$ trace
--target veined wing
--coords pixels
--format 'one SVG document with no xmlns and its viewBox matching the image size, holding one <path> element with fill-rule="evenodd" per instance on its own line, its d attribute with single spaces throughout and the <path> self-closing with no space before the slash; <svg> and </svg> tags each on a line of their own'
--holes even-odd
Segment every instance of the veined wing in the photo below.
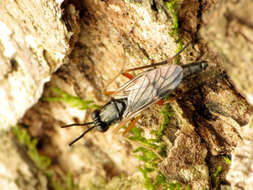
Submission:
<svg viewBox="0 0 253 190">
<path fill-rule="evenodd" d="M 112 95 L 112 97 L 120 99 L 121 98 L 127 98 L 130 92 L 130 88 L 131 90 L 133 86 L 137 83 L 138 79 L 142 77 L 144 75 L 145 75 L 146 72 L 149 72 L 147 71 L 145 71 L 141 73 L 134 78 L 135 79 L 130 80 L 116 90 Z"/>
<path fill-rule="evenodd" d="M 126 110 L 123 115 L 124 118 L 129 118 L 137 114 L 145 108 L 155 102 L 161 99 L 168 94 L 178 86 L 182 80 L 183 76 L 183 70 L 181 66 L 175 65 L 170 65 L 146 71 L 142 73 L 132 80 L 128 82 L 115 92 L 115 98 L 123 98 L 123 97 L 127 98 L 127 106 Z"/>
</svg>

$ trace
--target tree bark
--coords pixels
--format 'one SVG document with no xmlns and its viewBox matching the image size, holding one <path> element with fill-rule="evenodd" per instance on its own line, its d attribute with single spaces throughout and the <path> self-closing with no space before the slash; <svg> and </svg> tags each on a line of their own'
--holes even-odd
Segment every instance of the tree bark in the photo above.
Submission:
<svg viewBox="0 0 253 190">
<path fill-rule="evenodd" d="M 231 168 L 228 173 L 227 178 L 230 182 L 234 190 L 235 189 L 250 189 L 253 187 L 252 176 L 253 174 L 251 168 L 253 163 L 252 150 L 253 139 L 252 138 L 252 120 L 253 88 L 252 84 L 253 76 L 253 58 L 252 54 L 253 44 L 253 15 L 252 11 L 253 5 L 252 1 L 243 0 L 241 1 L 222 1 L 207 14 L 204 20 L 204 26 L 202 31 L 202 35 L 209 43 L 210 47 L 212 47 L 218 52 L 220 57 L 229 76 L 234 91 L 245 98 L 251 104 L 251 108 L 249 112 L 251 115 L 246 125 L 237 129 L 237 131 L 240 135 L 242 139 L 237 145 L 236 149 L 232 153 L 232 161 Z"/>
<path fill-rule="evenodd" d="M 167 183 L 181 184 L 182 188 L 201 189 L 223 188 L 229 184 L 225 177 L 230 166 L 223 161 L 224 156 L 230 157 L 231 152 L 239 145 L 245 145 L 245 139 L 251 141 L 243 131 L 249 128 L 252 117 L 251 107 L 248 102 L 252 104 L 251 77 L 252 68 L 251 47 L 251 19 L 250 10 L 252 5 L 250 1 L 243 0 L 236 2 L 223 1 L 216 5 L 215 1 L 181 1 L 173 4 L 160 0 L 125 1 L 111 0 L 86 0 L 72 2 L 66 1 L 60 5 L 49 1 L 41 1 L 39 5 L 26 2 L 4 3 L 0 5 L 3 17 L 2 26 L 9 28 L 8 39 L 16 46 L 16 52 L 6 56 L 5 48 L 1 51 L 3 70 L 2 78 L 3 84 L 2 90 L 7 98 L 1 100 L 1 122 L 4 127 L 14 124 L 26 112 L 20 123 L 27 127 L 30 135 L 39 140 L 38 149 L 40 153 L 51 158 L 54 162 L 49 166 L 56 174 L 56 180 L 66 177 L 68 172 L 74 175 L 74 182 L 81 188 L 91 189 L 91 183 L 99 189 L 144 189 L 148 181 L 139 171 L 140 165 L 143 169 L 146 163 L 137 159 L 134 149 L 142 147 L 152 149 L 146 145 L 140 144 L 119 135 L 115 136 L 111 129 L 107 133 L 91 132 L 72 147 L 67 147 L 70 141 L 84 131 L 80 128 L 60 129 L 61 125 L 75 122 L 82 123 L 91 121 L 91 110 L 85 111 L 60 102 L 49 102 L 42 99 L 35 104 L 41 95 L 43 85 L 48 77 L 52 77 L 46 85 L 42 96 L 54 96 L 50 88 L 56 86 L 70 94 L 79 96 L 84 99 L 94 100 L 97 104 L 104 105 L 111 98 L 102 94 L 102 90 L 111 78 L 122 70 L 165 60 L 175 55 L 180 45 L 192 41 L 197 41 L 180 54 L 180 65 L 199 60 L 207 60 L 209 65 L 207 70 L 183 82 L 173 94 L 177 99 L 170 103 L 170 119 L 163 131 L 164 134 L 158 143 L 167 154 L 163 158 L 157 151 L 153 151 L 159 158 L 155 167 L 155 174 L 165 176 Z M 140 120 L 137 125 L 144 139 L 156 138 L 152 130 L 159 131 L 165 118 L 161 113 L 162 107 L 154 105 L 143 112 Z M 10 172 L 13 179 L 19 178 L 29 184 L 30 189 L 36 189 L 36 183 L 44 190 L 53 185 L 43 169 L 41 177 L 35 182 L 27 182 L 27 178 L 14 172 Z M 41 169 L 35 166 L 21 157 L 16 156 L 26 164 L 30 175 L 37 176 Z M 110 85 L 110 89 L 117 89 L 126 82 L 126 78 L 120 77 Z M 234 188 L 239 185 L 246 190 L 248 183 L 241 184 L 230 176 L 229 180 Z M 217 172 L 218 165 L 223 167 L 216 178 L 211 177 Z M 152 184 L 156 182 L 155 176 L 149 175 Z M 239 153 L 234 153 L 232 165 L 236 160 Z M 4 165 L 15 161 L 0 161 Z M 9 158 L 1 150 L 2 158 Z M 13 138 L 7 138 L 8 143 L 13 143 Z M 156 184 L 155 188 L 161 188 L 161 184 Z M 19 85 L 10 81 L 20 81 Z M 176 26 L 179 18 L 179 30 Z M 242 70 L 245 75 L 238 75 Z M 238 47 L 242 47 L 239 54 Z M 33 108 L 27 109 L 34 104 Z"/>
</svg>

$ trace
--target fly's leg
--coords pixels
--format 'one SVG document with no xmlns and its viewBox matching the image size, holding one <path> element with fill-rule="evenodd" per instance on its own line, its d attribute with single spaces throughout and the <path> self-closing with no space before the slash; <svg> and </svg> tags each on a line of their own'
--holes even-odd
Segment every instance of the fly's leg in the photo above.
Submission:
<svg viewBox="0 0 253 190">
<path fill-rule="evenodd" d="M 108 95 L 112 95 L 113 93 L 113 91 L 107 91 L 104 89 L 107 89 L 110 84 L 114 81 L 121 75 L 122 75 L 130 79 L 130 80 L 134 78 L 131 74 L 128 73 L 134 71 L 142 69 L 144 69 L 152 67 L 157 67 L 155 66 L 163 65 L 168 63 L 167 59 L 166 61 L 165 61 L 158 63 L 144 66 L 140 67 L 133 68 L 125 70 L 120 71 L 117 75 L 114 75 L 116 76 L 112 78 L 102 90 L 103 94 Z"/>
<path fill-rule="evenodd" d="M 103 89 L 103 94 L 105 95 L 109 95 L 109 96 L 113 94 L 114 94 L 115 91 L 104 91 Z"/>
<path fill-rule="evenodd" d="M 178 53 L 177 53 L 173 56 L 167 60 L 157 63 L 154 63 L 152 64 L 139 67 L 137 67 L 129 69 L 124 70 L 116 76 L 118 77 L 121 74 L 130 72 L 143 69 L 152 68 L 163 65 L 170 63 L 171 61 L 184 51 L 192 42 L 187 43 Z"/>
<path fill-rule="evenodd" d="M 170 103 L 175 100 L 176 100 L 176 97 L 170 97 L 169 99 L 165 100 L 162 99 L 157 101 L 156 104 L 160 106 L 162 106 L 166 104 Z M 177 97 L 178 99 L 178 96 Z"/>
<path fill-rule="evenodd" d="M 126 72 L 121 74 L 131 80 L 135 77 L 129 73 Z"/>
<path fill-rule="evenodd" d="M 135 77 L 126 71 L 128 70 L 123 70 L 121 71 L 113 78 L 108 82 L 106 86 L 102 89 L 103 93 L 103 94 L 107 95 L 111 95 L 116 91 L 106 91 L 105 89 L 115 80 L 121 75 L 125 76 L 126 77 L 131 80 Z"/>
<path fill-rule="evenodd" d="M 170 98 L 167 100 L 163 101 L 163 105 L 170 103 L 175 100 L 176 100 L 176 97 L 172 97 L 174 98 Z"/>
<path fill-rule="evenodd" d="M 130 123 L 125 131 L 124 130 L 123 136 L 124 136 L 134 127 L 137 122 L 141 117 L 141 115 L 138 116 L 130 122 Z"/>
<path fill-rule="evenodd" d="M 163 100 L 159 100 L 155 103 L 158 105 L 162 106 L 166 104 L 170 103 L 175 100 L 176 100 L 176 97 L 170 97 L 169 99 L 165 100 L 161 99 Z M 178 96 L 177 97 L 178 99 Z"/>
<path fill-rule="evenodd" d="M 105 88 L 106 90 L 108 86 L 115 80 L 119 77 L 122 72 L 119 72 L 116 76 L 109 81 L 105 87 L 104 86 L 102 90 L 103 94 L 109 95 L 113 94 L 113 91 L 106 91 Z"/>
<path fill-rule="evenodd" d="M 164 101 L 165 100 L 160 100 L 156 102 L 156 104 L 161 106 L 165 104 Z"/>
<path fill-rule="evenodd" d="M 130 120 L 128 119 L 126 119 L 124 120 L 115 127 L 112 132 L 115 136 L 121 128 Z"/>
<path fill-rule="evenodd" d="M 112 78 L 102 90 L 104 93 L 105 91 L 105 89 L 114 81 L 121 75 L 122 75 L 130 79 L 131 79 L 135 78 L 130 74 L 128 73 L 130 72 L 143 69 L 152 68 L 163 65 L 170 63 L 172 60 L 185 50 L 192 42 L 187 43 L 178 53 L 177 53 L 172 57 L 167 60 L 157 63 L 154 63 L 152 64 L 139 67 L 132 68 L 124 70 L 121 70 L 116 76 Z"/>
</svg>

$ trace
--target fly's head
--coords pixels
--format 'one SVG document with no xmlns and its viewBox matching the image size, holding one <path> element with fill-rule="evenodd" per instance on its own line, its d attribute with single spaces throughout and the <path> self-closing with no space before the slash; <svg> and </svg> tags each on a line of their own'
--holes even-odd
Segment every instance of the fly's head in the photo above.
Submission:
<svg viewBox="0 0 253 190">
<path fill-rule="evenodd" d="M 95 127 L 96 125 L 96 130 L 100 132 L 105 132 L 107 131 L 109 127 L 105 122 L 101 121 L 100 114 L 100 110 L 95 110 L 93 113 L 92 117 L 94 122 Z"/>
<path fill-rule="evenodd" d="M 200 64 L 201 69 L 204 70 L 206 69 L 208 65 L 207 61 L 201 61 Z"/>
<path fill-rule="evenodd" d="M 69 146 L 73 145 L 76 142 L 87 134 L 87 133 L 95 128 L 99 131 L 102 132 L 104 132 L 108 130 L 109 126 L 108 124 L 102 121 L 101 122 L 100 114 L 100 110 L 95 110 L 93 113 L 93 120 L 92 122 L 82 123 L 84 124 L 75 123 L 63 126 L 61 127 L 64 128 L 76 126 L 83 126 L 83 127 L 91 125 L 93 126 L 91 126 L 87 129 L 78 137 L 71 142 L 70 141 Z"/>
</svg>

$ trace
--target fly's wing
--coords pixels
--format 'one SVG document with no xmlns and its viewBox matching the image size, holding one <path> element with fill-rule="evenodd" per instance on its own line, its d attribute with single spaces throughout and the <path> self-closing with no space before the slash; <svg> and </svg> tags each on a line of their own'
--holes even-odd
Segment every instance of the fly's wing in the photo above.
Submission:
<svg viewBox="0 0 253 190">
<path fill-rule="evenodd" d="M 143 72 L 134 78 L 135 79 L 130 80 L 115 91 L 112 95 L 112 97 L 116 98 L 117 99 L 123 98 L 127 98 L 130 92 L 130 91 L 135 84 L 137 83 L 138 79 L 142 77 L 147 71 L 145 71 Z"/>
<path fill-rule="evenodd" d="M 183 70 L 181 66 L 175 65 L 164 66 L 156 69 L 146 71 L 142 73 L 138 76 L 124 85 L 119 89 L 121 92 L 125 92 L 125 97 L 127 97 L 127 107 L 123 115 L 123 118 L 130 118 L 136 115 L 145 108 L 151 104 L 161 99 L 168 94 L 178 86 L 182 80 L 183 76 Z"/>
</svg>

